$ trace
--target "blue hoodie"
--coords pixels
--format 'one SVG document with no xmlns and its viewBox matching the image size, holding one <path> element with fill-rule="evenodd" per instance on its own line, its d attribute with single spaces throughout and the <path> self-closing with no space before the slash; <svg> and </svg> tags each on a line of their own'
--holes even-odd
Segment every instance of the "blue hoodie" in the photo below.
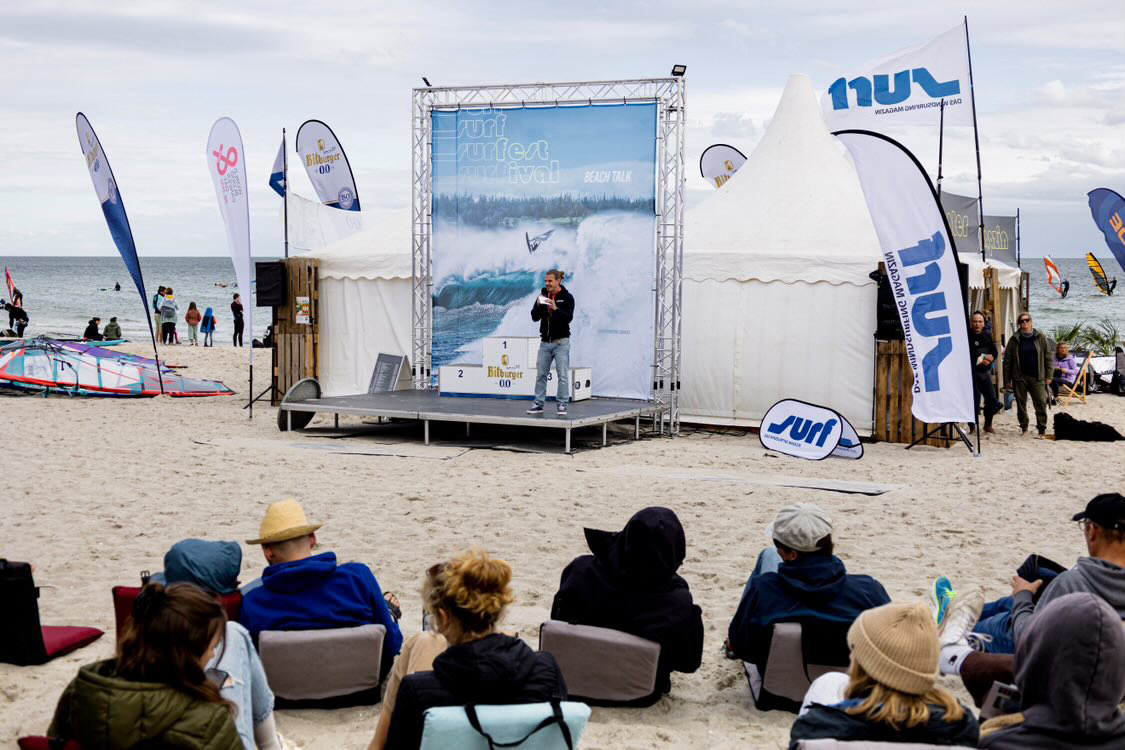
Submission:
<svg viewBox="0 0 1125 750">
<path fill-rule="evenodd" d="M 889 603 L 890 599 L 883 586 L 870 576 L 847 574 L 843 562 L 835 556 L 805 555 L 792 562 L 782 561 L 777 572 L 765 573 L 751 580 L 727 632 L 732 649 L 739 658 L 755 663 L 762 674 L 768 656 L 772 626 L 779 622 L 800 622 L 813 621 L 850 623 L 864 610 Z"/>
<path fill-rule="evenodd" d="M 387 606 L 380 587 L 374 575 L 365 564 L 352 562 L 338 565 L 334 552 L 325 552 L 305 559 L 268 566 L 262 574 L 261 585 L 245 593 L 239 619 L 256 641 L 261 630 L 309 630 L 355 626 L 367 624 L 383 624 L 386 628 L 383 655 L 383 671 L 389 669 L 402 644 L 402 635 Z"/>
<path fill-rule="evenodd" d="M 213 333 L 216 327 L 213 312 L 211 307 L 207 307 L 201 321 L 200 331 L 203 333 Z"/>
</svg>

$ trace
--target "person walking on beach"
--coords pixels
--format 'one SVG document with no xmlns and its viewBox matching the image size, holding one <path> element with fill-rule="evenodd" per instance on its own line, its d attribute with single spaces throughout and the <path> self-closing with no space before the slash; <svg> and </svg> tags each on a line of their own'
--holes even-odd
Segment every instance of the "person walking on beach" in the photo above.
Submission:
<svg viewBox="0 0 1125 750">
<path fill-rule="evenodd" d="M 982 397 L 984 401 L 984 432 L 993 433 L 992 421 L 994 416 L 1003 409 L 998 399 L 991 375 L 994 362 L 998 353 L 990 332 L 986 327 L 984 315 L 979 310 L 971 315 L 969 337 L 973 379 L 975 408 L 979 411 Z"/>
<path fill-rule="evenodd" d="M 118 340 L 122 338 L 122 331 L 116 317 L 111 317 L 110 322 L 105 327 L 103 333 L 106 340 Z"/>
<path fill-rule="evenodd" d="M 94 317 L 89 321 L 82 338 L 90 341 L 102 341 L 104 337 L 99 331 L 100 318 Z"/>
<path fill-rule="evenodd" d="M 202 317 L 195 302 L 191 301 L 188 309 L 185 315 L 185 320 L 189 329 L 189 345 L 194 346 L 198 346 L 198 329 Z"/>
<path fill-rule="evenodd" d="M 21 307 L 17 307 L 10 303 L 4 302 L 4 309 L 9 313 L 9 328 L 15 331 L 18 337 L 22 338 L 29 321 L 26 311 Z"/>
<path fill-rule="evenodd" d="M 213 334 L 216 329 L 216 321 L 211 307 L 207 307 L 202 318 L 200 329 L 204 336 L 203 347 L 213 347 Z"/>
<path fill-rule="evenodd" d="M 166 287 L 160 306 L 160 319 L 162 324 L 163 338 L 163 343 L 168 344 L 176 343 L 176 335 L 175 331 L 178 312 L 178 306 L 175 300 L 172 287 Z"/>
<path fill-rule="evenodd" d="M 231 308 L 234 323 L 233 340 L 233 345 L 237 347 L 243 346 L 243 333 L 244 327 L 243 306 L 240 300 L 240 295 L 234 292 Z"/>
<path fill-rule="evenodd" d="M 541 340 L 537 361 L 537 374 L 533 406 L 527 410 L 528 414 L 543 414 L 546 397 L 546 386 L 551 365 L 554 361 L 557 378 L 557 415 L 566 415 L 570 391 L 569 381 L 570 325 L 573 318 L 575 303 L 573 296 L 562 284 L 564 272 L 553 268 L 546 273 L 544 286 L 533 304 L 531 320 L 539 322 Z"/>
<path fill-rule="evenodd" d="M 1005 391 L 1014 391 L 1017 408 L 1017 414 L 1021 432 L 1026 434 L 1030 425 L 1026 402 L 1029 394 L 1033 403 L 1039 436 L 1045 435 L 1047 424 L 1047 390 L 1053 370 L 1053 353 L 1045 334 L 1033 328 L 1031 314 L 1024 312 L 1017 317 L 1019 333 L 1009 339 L 1004 351 L 1004 369 Z"/>
</svg>

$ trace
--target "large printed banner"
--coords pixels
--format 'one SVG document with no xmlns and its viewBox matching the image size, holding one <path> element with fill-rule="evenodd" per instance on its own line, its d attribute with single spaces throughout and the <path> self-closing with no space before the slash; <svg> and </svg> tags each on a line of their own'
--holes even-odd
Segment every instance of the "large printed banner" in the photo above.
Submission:
<svg viewBox="0 0 1125 750">
<path fill-rule="evenodd" d="M 932 424 L 975 421 L 965 304 L 958 278 L 955 252 L 933 189 L 926 174 L 912 154 L 895 141 L 875 133 L 846 131 L 836 134 L 847 147 L 853 159 L 884 256 L 888 276 L 904 330 L 907 355 L 914 376 L 912 413 L 921 421 Z"/>
<path fill-rule="evenodd" d="M 360 211 L 359 198 L 350 164 L 337 138 L 328 125 L 318 120 L 307 120 L 297 131 L 296 148 L 320 200 L 325 204 L 342 210 Z"/>
<path fill-rule="evenodd" d="M 949 225 L 958 252 L 971 256 L 980 254 L 979 221 L 978 199 L 942 191 L 940 196 L 941 206 Z M 1011 216 L 984 215 L 985 236 L 984 247 L 986 258 L 1001 261 L 1014 267 L 1018 265 L 1018 256 L 1016 238 L 1016 218 Z"/>
<path fill-rule="evenodd" d="M 923 45 L 899 51 L 884 60 L 870 64 L 853 74 L 835 78 L 822 96 L 822 109 L 830 129 L 855 128 L 877 129 L 899 125 L 939 125 L 941 100 L 945 100 L 944 125 L 973 125 L 966 27 L 962 23 Z"/>
<path fill-rule="evenodd" d="M 571 367 L 593 367 L 595 395 L 650 399 L 653 363 L 656 133 L 656 103 L 630 104 L 433 112 L 433 367 L 450 364 L 480 365 L 486 336 L 538 336 L 538 325 L 529 316 L 548 269 L 557 268 L 565 272 L 564 286 L 575 296 L 576 308 L 571 328 Z"/>
<path fill-rule="evenodd" d="M 1115 191 L 1104 188 L 1098 188 L 1088 193 L 1088 202 L 1094 221 L 1102 232 L 1108 247 L 1121 267 L 1125 271 L 1125 199 Z"/>
<path fill-rule="evenodd" d="M 238 126 L 229 117 L 217 119 L 210 132 L 206 150 L 206 158 L 224 224 L 229 247 L 244 308 L 245 330 L 253 332 L 253 305 L 251 297 L 251 257 L 246 169 L 243 144 Z M 249 348 L 249 361 L 252 368 L 254 347 Z"/>
</svg>

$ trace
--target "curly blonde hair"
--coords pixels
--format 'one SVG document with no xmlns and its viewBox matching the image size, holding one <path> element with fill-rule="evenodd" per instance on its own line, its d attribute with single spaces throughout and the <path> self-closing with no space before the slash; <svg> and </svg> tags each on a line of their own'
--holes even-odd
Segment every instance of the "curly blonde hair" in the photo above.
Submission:
<svg viewBox="0 0 1125 750">
<path fill-rule="evenodd" d="M 458 620 L 466 633 L 482 633 L 490 631 L 500 618 L 504 610 L 514 599 L 511 588 L 512 569 L 506 561 L 493 558 L 483 551 L 471 550 L 449 561 L 435 565 L 428 570 L 422 593 L 426 609 L 431 613 L 440 608 Z"/>
</svg>

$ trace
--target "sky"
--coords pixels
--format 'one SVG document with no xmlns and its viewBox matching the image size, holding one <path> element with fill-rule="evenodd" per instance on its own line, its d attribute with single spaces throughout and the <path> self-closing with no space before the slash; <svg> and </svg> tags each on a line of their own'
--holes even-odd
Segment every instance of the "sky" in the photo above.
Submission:
<svg viewBox="0 0 1125 750">
<path fill-rule="evenodd" d="M 1101 185 L 1125 193 L 1125 5 L 1118 0 L 978 0 L 959 4 L 888 1 L 689 2 L 490 2 L 335 0 L 329 3 L 246 0 L 228 2 L 32 0 L 0 5 L 0 140 L 7 144 L 0 179 L 0 255 L 116 255 L 80 152 L 74 125 L 75 112 L 87 114 L 111 162 L 141 256 L 226 255 L 225 236 L 204 159 L 207 133 L 217 117 L 230 115 L 242 129 L 249 175 L 253 254 L 264 258 L 282 254 L 280 200 L 266 184 L 283 126 L 292 138 L 304 119 L 321 118 L 335 130 L 351 161 L 364 211 L 400 211 L 410 203 L 411 93 L 425 75 L 435 86 L 662 77 L 677 63 L 687 65 L 688 209 L 714 190 L 698 175 L 698 155 L 711 143 L 727 142 L 749 154 L 766 128 L 789 74 L 806 73 L 819 93 L 838 77 L 897 50 L 923 43 L 969 16 L 986 213 L 1021 213 L 1022 255 L 1078 256 L 1104 247 L 1086 206 L 1085 192 Z M 976 171 L 971 128 L 950 128 L 945 141 L 944 190 L 975 195 Z M 936 172 L 936 132 L 903 138 L 931 173 Z M 315 194 L 291 153 L 290 184 L 302 195 Z"/>
</svg>

